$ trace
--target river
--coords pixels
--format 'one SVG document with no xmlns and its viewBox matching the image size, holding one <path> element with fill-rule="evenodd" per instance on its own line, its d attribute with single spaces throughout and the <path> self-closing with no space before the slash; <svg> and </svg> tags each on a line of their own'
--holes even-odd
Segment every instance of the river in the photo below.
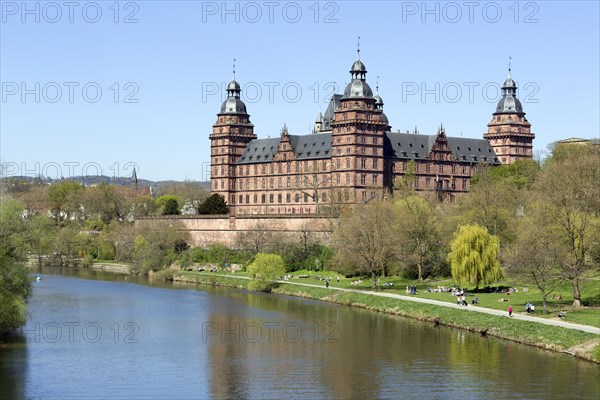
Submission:
<svg viewBox="0 0 600 400">
<path fill-rule="evenodd" d="M 20 340 L 0 349 L 0 399 L 266 399 L 270 398 L 309 399 L 441 398 L 446 399 L 532 398 L 597 399 L 600 394 L 600 367 L 573 357 L 453 329 L 349 307 L 293 297 L 250 292 L 235 289 L 148 282 L 139 278 L 88 271 L 45 269 L 40 281 L 35 282 L 29 309 L 31 317 Z"/>
</svg>

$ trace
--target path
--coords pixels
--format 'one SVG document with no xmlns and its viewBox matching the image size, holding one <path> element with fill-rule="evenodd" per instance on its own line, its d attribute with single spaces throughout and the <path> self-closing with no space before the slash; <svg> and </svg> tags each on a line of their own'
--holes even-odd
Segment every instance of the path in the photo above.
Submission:
<svg viewBox="0 0 600 400">
<path fill-rule="evenodd" d="M 330 284 L 329 290 L 367 294 L 375 296 L 392 298 L 402 300 L 430 304 L 445 307 L 456 308 L 471 311 L 506 317 L 508 318 L 507 311 L 498 310 L 481 307 L 473 305 L 466 306 L 458 306 L 454 303 L 446 302 L 438 300 L 422 298 L 391 293 L 369 291 L 371 290 L 365 290 L 335 287 Z M 554 320 L 523 314 L 517 314 L 513 313 L 513 319 L 533 322 L 570 329 L 580 330 L 581 331 L 600 335 L 600 327 L 591 326 L 572 323 L 560 320 Z M 281 280 L 277 283 L 282 283 L 294 285 L 319 288 L 324 289 L 324 284 L 319 285 Z M 240 278 L 247 279 L 251 279 L 248 277 L 231 275 L 213 274 L 207 274 L 206 275 Z"/>
</svg>

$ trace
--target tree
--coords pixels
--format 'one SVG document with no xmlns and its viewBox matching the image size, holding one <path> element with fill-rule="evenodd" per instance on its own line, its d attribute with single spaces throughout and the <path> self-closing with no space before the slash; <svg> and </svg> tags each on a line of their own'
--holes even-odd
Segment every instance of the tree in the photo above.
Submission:
<svg viewBox="0 0 600 400">
<path fill-rule="evenodd" d="M 26 222 L 23 218 L 23 208 L 21 204 L 3 195 L 0 199 L 0 339 L 26 323 L 27 310 L 26 305 L 31 293 L 31 284 L 29 280 L 29 275 L 23 264 L 26 255 L 27 245 L 27 231 Z"/>
<path fill-rule="evenodd" d="M 450 246 L 450 252 L 446 258 L 450 264 L 453 280 L 461 286 L 466 286 L 467 283 L 474 284 L 478 288 L 483 283 L 488 285 L 501 279 L 502 273 L 499 258 L 500 243 L 498 238 L 488 232 L 487 228 L 477 225 L 464 225 L 456 232 Z"/>
<path fill-rule="evenodd" d="M 213 214 L 220 215 L 228 213 L 228 207 L 223 196 L 215 193 L 206 199 L 198 208 L 198 214 Z"/>
<path fill-rule="evenodd" d="M 165 185 L 160 188 L 161 193 L 166 193 L 178 196 L 182 202 L 180 203 L 183 214 L 185 209 L 189 208 L 191 213 L 196 213 L 200 205 L 209 197 L 210 193 L 197 182 L 187 180 L 183 182 L 177 182 Z"/>
<path fill-rule="evenodd" d="M 162 214 L 165 215 L 178 215 L 180 214 L 179 209 L 179 205 L 176 199 L 172 198 L 169 198 L 165 203 Z"/>
<path fill-rule="evenodd" d="M 81 211 L 81 197 L 84 187 L 79 183 L 69 180 L 64 180 L 53 184 L 48 189 L 47 194 L 50 205 L 50 209 L 54 218 L 57 223 L 67 220 L 69 220 Z"/>
<path fill-rule="evenodd" d="M 275 280 L 285 274 L 285 267 L 282 259 L 278 254 L 258 253 L 252 263 L 246 269 L 251 276 L 252 280 L 249 285 L 249 288 L 253 290 L 270 291 L 273 286 Z"/>
<path fill-rule="evenodd" d="M 417 195 L 412 195 L 395 201 L 395 203 L 400 212 L 399 222 L 400 226 L 399 232 L 405 257 L 409 263 L 416 264 L 419 280 L 423 280 L 425 267 L 433 262 L 441 243 L 441 234 L 434 206 L 424 198 Z"/>
<path fill-rule="evenodd" d="M 548 220 L 553 223 L 549 227 L 555 248 L 559 255 L 560 265 L 567 279 L 571 281 L 573 289 L 573 307 L 581 307 L 580 279 L 586 272 L 598 267 L 598 260 L 593 256 L 596 248 L 600 245 L 600 184 L 600 149 L 583 145 L 561 145 L 556 147 L 552 156 L 543 169 L 535 187 L 542 204 L 548 211 Z"/>
<path fill-rule="evenodd" d="M 518 199 L 516 188 L 512 187 L 504 180 L 496 179 L 490 166 L 480 163 L 477 174 L 472 179 L 472 184 L 470 192 L 459 199 L 455 217 L 456 225 L 476 224 L 486 228 L 492 235 L 496 235 L 506 243 L 512 242 L 514 238 L 513 224 L 516 217 L 518 206 L 522 204 L 523 200 Z"/>
<path fill-rule="evenodd" d="M 560 266 L 560 257 L 555 245 L 551 226 L 552 222 L 546 209 L 538 203 L 531 207 L 519 223 L 517 238 L 514 244 L 509 247 L 504 258 L 507 260 L 507 268 L 510 273 L 528 282 L 534 283 L 539 289 L 541 293 L 544 313 L 547 309 L 547 296 L 553 292 L 563 281 L 564 274 Z"/>
<path fill-rule="evenodd" d="M 250 226 L 248 230 L 238 232 L 236 236 L 236 244 L 238 248 L 244 250 L 253 256 L 263 251 L 272 244 L 274 235 L 272 229 L 263 222 L 258 221 Z"/>
<path fill-rule="evenodd" d="M 357 205 L 350 211 L 341 215 L 339 225 L 333 232 L 333 245 L 336 250 L 335 260 L 342 268 L 354 273 L 359 272 L 370 273 L 372 278 L 372 288 L 376 289 L 376 274 L 383 271 L 386 266 L 397 260 L 400 254 L 401 244 L 398 233 L 398 215 L 397 210 L 391 203 L 375 200 L 364 205 Z"/>
</svg>

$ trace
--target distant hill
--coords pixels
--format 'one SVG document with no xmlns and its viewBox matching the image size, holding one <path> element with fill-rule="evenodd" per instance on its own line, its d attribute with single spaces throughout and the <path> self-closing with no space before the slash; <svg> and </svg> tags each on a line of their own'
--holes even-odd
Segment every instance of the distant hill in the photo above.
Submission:
<svg viewBox="0 0 600 400">
<path fill-rule="evenodd" d="M 17 176 L 6 177 L 5 179 L 9 180 L 35 182 L 42 184 L 50 184 L 55 182 L 59 182 L 63 180 L 69 180 L 82 183 L 86 186 L 98 185 L 103 182 L 108 184 L 112 184 L 120 186 L 131 186 L 135 184 L 134 180 L 130 177 L 111 177 L 103 175 L 88 175 L 86 176 L 75 176 L 70 178 L 54 179 L 41 177 Z M 170 180 L 166 181 L 154 181 L 143 179 L 138 179 L 137 182 L 138 187 L 156 187 L 185 182 L 183 181 Z M 191 181 L 197 184 L 202 188 L 208 190 L 210 189 L 210 182 L 204 181 Z"/>
</svg>

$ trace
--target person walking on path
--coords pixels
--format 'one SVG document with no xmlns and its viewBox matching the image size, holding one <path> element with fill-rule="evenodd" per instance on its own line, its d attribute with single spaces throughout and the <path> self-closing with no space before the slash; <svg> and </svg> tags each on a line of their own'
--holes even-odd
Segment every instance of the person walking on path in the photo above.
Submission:
<svg viewBox="0 0 600 400">
<path fill-rule="evenodd" d="M 512 316 L 513 309 L 512 306 L 509 306 L 508 309 L 509 317 L 513 317 Z"/>
</svg>

